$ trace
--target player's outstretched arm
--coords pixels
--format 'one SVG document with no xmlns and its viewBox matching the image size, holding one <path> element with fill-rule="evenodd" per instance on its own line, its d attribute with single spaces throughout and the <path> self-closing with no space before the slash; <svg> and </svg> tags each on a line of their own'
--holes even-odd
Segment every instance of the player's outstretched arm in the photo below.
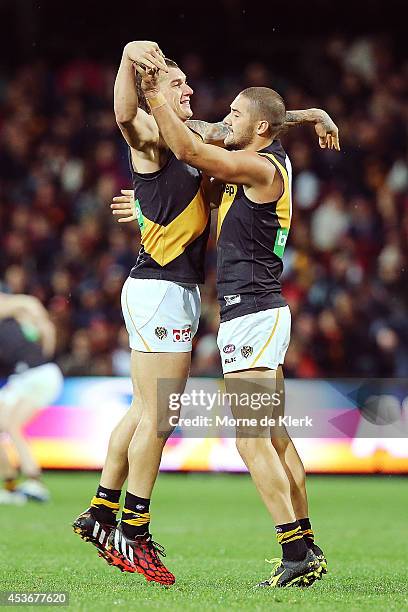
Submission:
<svg viewBox="0 0 408 612">
<path fill-rule="evenodd" d="M 128 43 L 124 48 L 114 87 L 114 109 L 116 121 L 127 143 L 133 148 L 142 149 L 144 145 L 157 141 L 159 137 L 158 130 L 153 118 L 146 112 L 138 107 L 139 102 L 137 93 L 135 75 L 135 66 L 146 68 L 159 68 L 168 72 L 163 55 L 157 43 L 149 41 L 134 41 Z"/>
<path fill-rule="evenodd" d="M 312 109 L 287 111 L 286 114 L 285 122 L 282 128 L 282 132 L 289 128 L 310 123 L 314 125 L 317 134 L 319 138 L 319 143 L 321 148 L 328 148 L 340 151 L 340 145 L 338 128 L 327 112 L 321 109 L 311 108 Z"/>
<path fill-rule="evenodd" d="M 284 125 L 282 126 L 281 133 L 292 127 L 307 124 L 313 124 L 318 135 L 321 148 L 327 148 L 340 150 L 338 128 L 327 112 L 321 109 L 310 108 L 312 109 L 287 111 Z M 228 126 L 224 122 L 210 123 L 200 120 L 188 120 L 186 123 L 191 130 L 200 135 L 203 141 L 208 144 L 212 144 L 223 147 L 225 139 L 229 132 Z"/>
</svg>

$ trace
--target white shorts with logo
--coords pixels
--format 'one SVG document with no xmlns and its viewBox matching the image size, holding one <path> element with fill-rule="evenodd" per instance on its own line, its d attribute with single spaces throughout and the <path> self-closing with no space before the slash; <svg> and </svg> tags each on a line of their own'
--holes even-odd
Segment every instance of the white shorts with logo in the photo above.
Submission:
<svg viewBox="0 0 408 612">
<path fill-rule="evenodd" d="M 260 367 L 275 369 L 284 362 L 284 358 L 290 341 L 291 315 L 289 306 L 284 306 L 241 316 L 221 323 L 217 338 L 217 342 L 220 352 L 223 370 L 224 374 L 232 372 Z"/>
<path fill-rule="evenodd" d="M 37 367 L 30 368 L 20 373 L 14 374 L 9 377 L 7 383 L 0 390 L 0 408 L 12 409 L 15 405 L 21 401 L 25 401 L 36 408 L 44 408 L 55 402 L 62 391 L 63 387 L 63 376 L 59 367 L 53 363 L 47 363 Z"/>
<path fill-rule="evenodd" d="M 129 336 L 130 348 L 137 351 L 146 352 L 190 352 L 192 348 L 192 339 L 197 331 L 201 308 L 201 302 L 199 289 L 197 285 L 190 285 L 155 279 L 136 279 L 129 277 L 124 283 L 121 300 L 124 319 Z"/>
</svg>

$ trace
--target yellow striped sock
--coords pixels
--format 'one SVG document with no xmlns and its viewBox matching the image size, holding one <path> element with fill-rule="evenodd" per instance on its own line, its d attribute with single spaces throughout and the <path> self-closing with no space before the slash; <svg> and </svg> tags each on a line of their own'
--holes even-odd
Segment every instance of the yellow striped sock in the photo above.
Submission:
<svg viewBox="0 0 408 612">
<path fill-rule="evenodd" d="M 148 524 L 150 521 L 150 512 L 140 513 L 130 510 L 126 508 L 123 508 L 122 517 L 122 522 L 126 523 L 126 524 L 138 527 Z"/>
<path fill-rule="evenodd" d="M 99 497 L 94 496 L 91 501 L 91 507 L 97 508 L 100 509 L 107 509 L 113 513 L 115 515 L 117 514 L 120 508 L 120 507 L 119 503 L 115 503 Z"/>
<path fill-rule="evenodd" d="M 276 534 L 278 543 L 280 544 L 284 544 L 303 538 L 303 534 L 299 525 L 295 529 L 291 530 L 281 533 L 279 532 Z"/>
<path fill-rule="evenodd" d="M 307 529 L 302 531 L 304 537 L 314 540 L 314 531 L 311 529 Z"/>
</svg>

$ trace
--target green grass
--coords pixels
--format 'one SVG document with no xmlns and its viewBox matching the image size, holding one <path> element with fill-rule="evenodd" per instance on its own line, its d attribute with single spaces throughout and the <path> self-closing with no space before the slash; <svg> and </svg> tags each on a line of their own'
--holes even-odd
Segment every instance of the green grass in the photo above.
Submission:
<svg viewBox="0 0 408 612">
<path fill-rule="evenodd" d="M 30 504 L 22 508 L 0 507 L 1 528 L 0 543 L 0 590 L 49 591 L 70 591 L 71 610 L 109 610 L 116 606 L 123 610 L 159 610 L 200 612 L 206 610 L 328 610 L 408 610 L 408 489 L 406 480 L 397 478 L 310 477 L 308 485 L 313 525 L 328 559 L 330 573 L 310 589 L 256 590 L 254 584 L 268 575 L 268 566 L 263 559 L 279 555 L 272 523 L 257 496 L 248 476 L 160 475 L 153 503 L 153 533 L 155 538 L 167 548 L 167 564 L 177 577 L 177 583 L 170 589 L 147 583 L 139 575 L 123 574 L 99 559 L 93 546 L 85 543 L 71 531 L 70 524 L 75 516 L 86 507 L 99 479 L 96 474 L 64 474 L 50 473 L 45 476 L 54 497 L 49 505 Z"/>
</svg>

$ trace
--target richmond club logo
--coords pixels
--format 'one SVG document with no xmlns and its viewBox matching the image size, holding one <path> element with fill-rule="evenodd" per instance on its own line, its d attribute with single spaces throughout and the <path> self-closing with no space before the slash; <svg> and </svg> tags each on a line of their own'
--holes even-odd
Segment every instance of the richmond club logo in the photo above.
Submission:
<svg viewBox="0 0 408 612">
<path fill-rule="evenodd" d="M 253 353 L 253 347 L 249 346 L 250 345 L 246 345 L 241 348 L 241 353 L 244 358 L 249 358 Z"/>
<path fill-rule="evenodd" d="M 227 344 L 223 349 L 223 352 L 227 354 L 231 353 L 235 351 L 235 345 L 231 344 Z"/>
<path fill-rule="evenodd" d="M 162 340 L 166 338 L 168 334 L 167 329 L 163 327 L 156 327 L 155 330 L 155 335 L 159 338 L 157 339 Z"/>
</svg>

